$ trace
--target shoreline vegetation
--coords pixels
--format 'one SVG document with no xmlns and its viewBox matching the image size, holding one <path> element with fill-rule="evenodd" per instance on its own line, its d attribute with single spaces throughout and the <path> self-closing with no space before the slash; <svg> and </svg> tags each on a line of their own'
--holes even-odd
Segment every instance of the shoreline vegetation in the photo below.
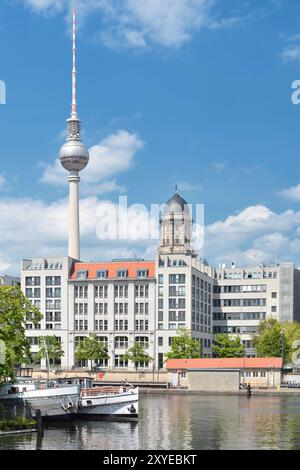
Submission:
<svg viewBox="0 0 300 470">
<path fill-rule="evenodd" d="M 9 419 L 0 419 L 0 433 L 4 432 L 23 431 L 27 430 L 30 431 L 35 430 L 36 426 L 36 421 L 35 419 L 31 419 L 21 416 Z"/>
</svg>

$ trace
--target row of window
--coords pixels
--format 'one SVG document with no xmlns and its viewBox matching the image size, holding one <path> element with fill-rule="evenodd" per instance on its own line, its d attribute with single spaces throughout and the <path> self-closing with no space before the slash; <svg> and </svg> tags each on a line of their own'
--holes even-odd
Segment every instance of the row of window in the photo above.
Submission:
<svg viewBox="0 0 300 470">
<path fill-rule="evenodd" d="M 205 333 L 211 333 L 211 328 L 210 326 L 206 326 L 200 325 L 198 322 L 197 324 L 193 323 L 192 324 L 192 330 L 193 330 Z"/>
<path fill-rule="evenodd" d="M 216 334 L 222 333 L 237 334 L 243 333 L 246 334 L 252 334 L 257 333 L 259 327 L 255 326 L 214 326 L 213 329 L 213 333 Z"/>
<path fill-rule="evenodd" d="M 238 293 L 257 292 L 266 292 L 267 290 L 267 285 L 238 285 L 234 286 L 228 285 L 230 286 L 214 286 L 214 293 Z"/>
<path fill-rule="evenodd" d="M 83 280 L 88 278 L 89 271 L 87 270 L 78 270 L 76 276 L 78 280 Z M 138 269 L 136 272 L 136 278 L 147 278 L 148 276 L 148 269 Z M 98 270 L 96 273 L 96 278 L 99 279 L 106 279 L 108 276 L 108 270 Z M 126 269 L 122 269 L 117 271 L 117 278 L 127 278 L 128 276 L 128 270 Z"/>
<path fill-rule="evenodd" d="M 169 257 L 165 264 L 165 261 L 161 259 L 159 261 L 159 267 L 165 267 L 163 266 L 172 267 L 178 267 L 187 266 L 186 262 L 184 260 L 180 259 L 174 259 L 170 260 Z"/>
<path fill-rule="evenodd" d="M 211 317 L 209 316 L 197 313 L 195 314 L 193 311 L 192 316 L 192 322 L 199 323 L 197 324 L 209 325 L 210 327 L 211 323 Z"/>
<path fill-rule="evenodd" d="M 114 330 L 117 331 L 128 331 L 128 320 L 124 320 L 118 319 L 114 321 Z M 147 320 L 135 320 L 135 330 L 138 331 L 148 331 L 149 329 L 149 321 Z M 88 330 L 88 320 L 75 320 L 74 327 L 74 329 L 78 331 L 78 330 L 83 331 Z M 100 327 L 103 327 L 104 332 L 107 328 L 108 324 L 106 320 L 95 320 L 95 326 L 99 327 L 94 329 L 100 329 Z"/>
<path fill-rule="evenodd" d="M 275 271 L 253 271 L 249 272 L 233 271 L 226 271 L 218 274 L 217 278 L 220 279 L 224 278 L 225 279 L 262 279 L 260 278 L 276 279 L 277 277 L 277 272 Z"/>
<path fill-rule="evenodd" d="M 215 313 L 214 312 L 213 317 L 215 321 L 228 320 L 265 320 L 266 318 L 266 312 L 242 312 L 240 313 Z"/>
<path fill-rule="evenodd" d="M 210 316 L 211 312 L 211 305 L 210 305 L 206 303 L 204 304 L 202 301 L 201 303 L 198 301 L 192 300 L 192 310 L 195 311 L 195 310 L 201 313 L 209 314 Z"/>
<path fill-rule="evenodd" d="M 211 292 L 212 288 L 211 284 L 209 282 L 205 281 L 194 275 L 192 277 L 192 287 L 196 287 L 199 289 L 200 287 L 203 291 L 203 289 L 208 292 Z"/>
<path fill-rule="evenodd" d="M 61 284 L 61 276 L 46 276 L 45 278 L 46 286 L 60 286 Z M 41 277 L 39 276 L 33 276 L 31 277 L 26 277 L 25 280 L 25 285 L 28 286 L 40 286 L 41 284 Z"/>
<path fill-rule="evenodd" d="M 46 298 L 61 298 L 61 289 L 60 287 L 57 287 L 53 288 L 46 288 Z M 40 298 L 41 296 L 41 289 L 39 288 L 28 288 L 28 286 L 25 290 L 25 294 L 27 298 Z"/>
<path fill-rule="evenodd" d="M 238 307 L 242 306 L 246 307 L 265 306 L 266 306 L 266 299 L 259 299 L 214 299 L 213 303 L 214 307 Z"/>
</svg>

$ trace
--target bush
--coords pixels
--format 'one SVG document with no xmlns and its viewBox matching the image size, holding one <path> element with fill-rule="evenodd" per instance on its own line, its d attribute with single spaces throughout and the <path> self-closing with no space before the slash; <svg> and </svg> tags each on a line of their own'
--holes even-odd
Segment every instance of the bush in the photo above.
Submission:
<svg viewBox="0 0 300 470">
<path fill-rule="evenodd" d="M 36 427 L 36 421 L 33 419 L 29 419 L 25 417 L 19 417 L 12 419 L 8 420 L 4 420 L 0 421 L 0 430 L 4 431 L 19 430 L 32 429 Z"/>
</svg>

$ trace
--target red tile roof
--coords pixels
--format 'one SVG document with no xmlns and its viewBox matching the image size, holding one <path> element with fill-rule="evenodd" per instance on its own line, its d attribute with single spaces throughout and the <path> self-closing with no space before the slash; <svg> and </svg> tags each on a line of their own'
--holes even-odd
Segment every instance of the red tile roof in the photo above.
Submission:
<svg viewBox="0 0 300 470">
<path fill-rule="evenodd" d="M 97 271 L 104 270 L 108 271 L 107 279 L 114 279 L 118 278 L 118 270 L 127 270 L 128 274 L 127 279 L 137 279 L 137 272 L 140 268 L 141 270 L 145 269 L 148 270 L 148 278 L 155 278 L 155 261 L 117 261 L 94 263 L 86 263 L 78 262 L 74 264 L 70 278 L 73 279 L 77 279 L 77 272 L 82 270 L 83 271 L 88 271 L 87 279 L 97 279 Z"/>
<path fill-rule="evenodd" d="M 166 367 L 169 369 L 242 369 L 261 368 L 265 369 L 270 368 L 276 368 L 280 369 L 282 366 L 282 358 L 274 358 L 268 357 L 266 358 L 212 358 L 190 359 L 168 359 Z"/>
</svg>

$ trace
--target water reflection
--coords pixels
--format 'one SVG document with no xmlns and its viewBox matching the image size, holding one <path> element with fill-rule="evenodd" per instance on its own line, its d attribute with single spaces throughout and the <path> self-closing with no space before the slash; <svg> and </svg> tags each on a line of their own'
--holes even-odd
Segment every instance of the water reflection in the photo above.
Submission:
<svg viewBox="0 0 300 470">
<path fill-rule="evenodd" d="M 139 422 L 97 422 L 77 421 L 64 424 L 47 426 L 43 435 L 31 434 L 0 438 L 0 448 L 13 449 L 175 449 L 189 450 L 212 449 L 300 449 L 300 397 L 258 397 L 254 396 L 250 399 L 244 396 L 219 396 L 209 395 L 205 396 L 189 395 L 143 395 L 141 399 Z"/>
</svg>

